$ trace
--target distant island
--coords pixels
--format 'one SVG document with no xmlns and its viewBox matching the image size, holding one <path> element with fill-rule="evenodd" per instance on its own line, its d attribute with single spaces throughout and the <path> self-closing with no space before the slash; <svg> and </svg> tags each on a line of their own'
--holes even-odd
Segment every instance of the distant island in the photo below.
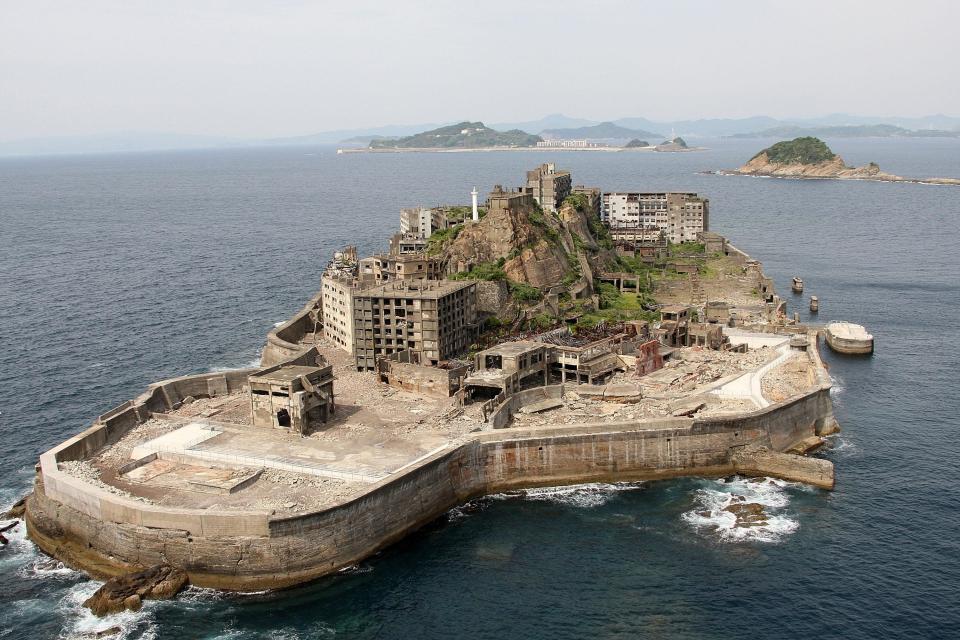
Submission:
<svg viewBox="0 0 960 640">
<path fill-rule="evenodd" d="M 661 152 L 684 152 L 703 151 L 707 149 L 704 147 L 690 147 L 682 137 L 678 136 L 675 136 L 670 139 L 664 141 L 654 147 L 654 151 Z"/>
<path fill-rule="evenodd" d="M 543 138 L 516 129 L 502 132 L 488 127 L 482 122 L 463 122 L 399 138 L 382 138 L 370 140 L 369 150 L 415 150 L 419 149 L 428 150 L 438 149 L 449 150 L 459 149 L 512 148 L 524 148 L 535 147 Z"/>
<path fill-rule="evenodd" d="M 714 172 L 723 175 L 741 175 L 786 178 L 813 179 L 863 180 L 930 184 L 960 185 L 960 179 L 952 178 L 907 178 L 882 172 L 877 164 L 873 162 L 859 167 L 850 167 L 820 139 L 808 136 L 796 138 L 792 140 L 779 142 L 759 152 L 739 169 Z"/>
<path fill-rule="evenodd" d="M 960 130 L 928 129 L 912 130 L 897 126 L 885 124 L 873 124 L 869 125 L 852 125 L 809 127 L 804 127 L 787 125 L 775 127 L 755 132 L 739 133 L 725 137 L 746 139 L 753 138 L 765 138 L 772 137 L 781 138 L 810 136 L 817 137 L 851 138 L 878 137 L 960 137 Z"/>
<path fill-rule="evenodd" d="M 627 143 L 624 148 L 628 149 L 637 148 L 648 148 L 651 146 L 649 142 L 645 140 L 634 138 Z"/>
<path fill-rule="evenodd" d="M 629 140 L 637 138 L 659 138 L 663 135 L 641 129 L 629 128 L 609 122 L 603 122 L 595 125 L 570 128 L 560 128 L 544 129 L 541 133 L 546 139 L 575 139 L 598 140 Z"/>
</svg>

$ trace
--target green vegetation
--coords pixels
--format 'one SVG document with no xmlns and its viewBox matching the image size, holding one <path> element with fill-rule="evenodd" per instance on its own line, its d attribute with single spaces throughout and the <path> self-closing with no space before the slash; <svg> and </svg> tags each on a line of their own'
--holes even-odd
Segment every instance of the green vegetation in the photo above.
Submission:
<svg viewBox="0 0 960 640">
<path fill-rule="evenodd" d="M 446 245 L 456 239 L 463 227 L 462 225 L 456 225 L 446 229 L 433 232 L 427 241 L 427 254 L 431 256 L 438 255 L 442 252 Z"/>
<path fill-rule="evenodd" d="M 370 140 L 370 149 L 435 148 L 483 148 L 499 146 L 518 147 L 532 147 L 543 138 L 518 130 L 500 132 L 487 127 L 481 122 L 465 122 L 460 123 L 397 139 Z"/>
<path fill-rule="evenodd" d="M 648 141 L 639 139 L 638 138 L 634 138 L 627 143 L 623 148 L 638 148 L 649 147 L 650 145 Z"/>
<path fill-rule="evenodd" d="M 450 276 L 450 279 L 459 280 L 473 279 L 478 280 L 489 281 L 506 280 L 506 273 L 502 270 L 507 258 L 501 258 L 496 261 L 481 263 L 475 266 L 468 271 L 454 274 Z"/>
<path fill-rule="evenodd" d="M 703 243 L 691 242 L 682 242 L 684 243 L 670 244 L 668 248 L 670 257 L 696 255 L 703 255 L 705 252 L 705 246 Z"/>
<path fill-rule="evenodd" d="M 824 142 L 816 137 L 798 137 L 790 141 L 779 142 L 755 155 L 751 160 L 765 153 L 770 162 L 786 164 L 816 164 L 834 159 L 836 156 Z"/>
<path fill-rule="evenodd" d="M 588 204 L 588 199 L 585 193 L 573 193 L 565 198 L 562 204 L 565 205 L 570 205 L 580 212 L 585 212 Z"/>
<path fill-rule="evenodd" d="M 510 292 L 514 299 L 519 302 L 537 302 L 541 300 L 543 296 L 539 289 L 531 285 L 524 283 L 512 281 L 508 281 Z"/>
</svg>

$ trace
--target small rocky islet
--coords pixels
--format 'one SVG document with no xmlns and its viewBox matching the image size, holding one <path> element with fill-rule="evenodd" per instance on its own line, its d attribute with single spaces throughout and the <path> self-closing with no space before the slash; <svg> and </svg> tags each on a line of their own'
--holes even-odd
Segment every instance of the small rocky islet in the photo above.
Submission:
<svg viewBox="0 0 960 640">
<path fill-rule="evenodd" d="M 944 185 L 960 185 L 960 178 L 910 178 L 883 172 L 877 163 L 871 162 L 865 165 L 857 167 L 848 166 L 842 158 L 831 150 L 827 144 L 818 138 L 807 136 L 779 142 L 757 153 L 746 163 L 737 169 L 715 171 L 720 175 L 736 175 L 804 179 L 868 180 L 873 181 Z"/>
</svg>

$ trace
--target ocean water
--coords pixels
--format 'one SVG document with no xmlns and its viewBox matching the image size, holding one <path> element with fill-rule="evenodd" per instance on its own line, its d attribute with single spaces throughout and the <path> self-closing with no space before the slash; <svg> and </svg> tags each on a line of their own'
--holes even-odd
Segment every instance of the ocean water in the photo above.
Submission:
<svg viewBox="0 0 960 640">
<path fill-rule="evenodd" d="M 960 291 L 960 188 L 860 182 L 800 181 L 704 175 L 703 170 L 737 167 L 767 142 L 716 140 L 707 152 L 683 154 L 563 152 L 335 155 L 333 147 L 184 152 L 0 160 L 0 495 L 4 509 L 29 488 L 38 453 L 88 426 L 93 418 L 159 379 L 254 362 L 268 330 L 298 309 L 314 293 L 330 251 L 351 242 L 364 253 L 383 248 L 401 206 L 468 202 L 470 189 L 518 184 L 525 170 L 547 160 L 573 171 L 575 181 L 608 189 L 695 190 L 711 198 L 711 226 L 762 262 L 781 292 L 806 319 L 809 294 L 821 297 L 820 319 L 861 321 L 876 335 L 877 352 L 872 358 L 842 358 L 824 351 L 835 381 L 834 406 L 843 431 L 823 454 L 837 465 L 837 490 L 829 493 L 775 480 L 701 479 L 565 488 L 484 498 L 464 507 L 350 571 L 288 592 L 234 595 L 192 588 L 173 602 L 149 602 L 142 611 L 97 620 L 79 605 L 99 584 L 38 554 L 18 529 L 0 553 L 0 638 L 70 638 L 118 625 L 124 638 L 855 638 L 960 638 L 960 526 L 955 494 L 960 484 L 960 434 L 958 298 Z M 960 177 L 960 142 L 953 140 L 830 140 L 849 163 L 876 162 L 900 175 Z M 722 510 L 734 493 L 762 503 L 771 516 L 764 528 L 736 529 Z M 794 298 L 788 290 L 792 275 L 804 277 L 807 296 Z"/>
</svg>

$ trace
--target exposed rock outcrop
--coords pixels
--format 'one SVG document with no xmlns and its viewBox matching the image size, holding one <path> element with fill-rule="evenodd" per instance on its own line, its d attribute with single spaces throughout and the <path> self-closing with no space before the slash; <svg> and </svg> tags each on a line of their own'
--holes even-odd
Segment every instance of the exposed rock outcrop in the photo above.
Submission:
<svg viewBox="0 0 960 640">
<path fill-rule="evenodd" d="M 908 178 L 884 172 L 874 162 L 858 167 L 848 166 L 841 157 L 835 154 L 821 141 L 815 138 L 798 138 L 792 141 L 779 143 L 760 152 L 744 165 L 735 170 L 717 172 L 723 174 L 760 176 L 790 178 L 858 180 L 954 185 L 960 185 L 960 179 L 950 178 Z M 790 146 L 780 147 L 794 144 L 816 145 L 821 153 L 806 157 L 802 154 L 790 154 Z"/>
<path fill-rule="evenodd" d="M 143 599 L 171 599 L 188 584 L 188 575 L 181 570 L 167 565 L 156 565 L 142 571 L 114 578 L 108 581 L 82 604 L 99 617 L 126 610 L 135 611 L 141 608 Z"/>
<path fill-rule="evenodd" d="M 616 263 L 612 253 L 603 251 L 592 232 L 588 213 L 580 210 L 572 203 L 565 203 L 555 215 L 541 211 L 536 207 L 501 209 L 493 209 L 477 223 L 466 225 L 444 251 L 449 270 L 456 272 L 468 271 L 475 266 L 504 259 L 502 268 L 508 280 L 529 285 L 545 290 L 561 284 L 573 272 L 582 272 L 580 254 L 604 265 Z"/>
</svg>

